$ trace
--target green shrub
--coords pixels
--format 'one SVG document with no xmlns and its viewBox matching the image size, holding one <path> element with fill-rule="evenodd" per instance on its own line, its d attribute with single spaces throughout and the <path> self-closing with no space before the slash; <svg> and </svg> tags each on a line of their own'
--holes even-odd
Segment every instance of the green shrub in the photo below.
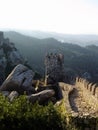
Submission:
<svg viewBox="0 0 98 130">
<path fill-rule="evenodd" d="M 66 120 L 64 114 L 65 116 L 65 109 L 63 107 L 63 101 L 60 106 L 56 106 L 51 103 L 53 102 L 51 102 L 46 106 L 39 105 L 37 102 L 34 105 L 32 104 L 28 101 L 27 100 L 25 95 L 23 95 L 18 98 L 14 99 L 11 103 L 9 102 L 7 97 L 5 98 L 1 93 L 0 96 L 0 130 L 5 129 L 7 130 L 12 129 L 24 129 L 24 128 L 28 130 L 49 130 L 62 130 L 67 128 L 67 125 Z"/>
<path fill-rule="evenodd" d="M 20 130 L 24 129 L 29 130 L 83 130 L 86 128 L 96 129 L 98 125 L 98 118 L 92 118 L 86 117 L 88 118 L 82 117 L 83 118 L 77 117 L 73 117 L 68 113 L 66 111 L 64 101 L 63 99 L 60 105 L 53 105 L 53 103 L 51 102 L 47 103 L 49 104 L 44 106 L 38 104 L 37 102 L 34 104 L 30 103 L 27 99 L 25 94 L 20 96 L 12 101 L 13 102 L 9 102 L 8 98 L 3 96 L 4 95 L 0 94 L 0 130 L 12 130 L 10 129 L 16 130 Z"/>
</svg>

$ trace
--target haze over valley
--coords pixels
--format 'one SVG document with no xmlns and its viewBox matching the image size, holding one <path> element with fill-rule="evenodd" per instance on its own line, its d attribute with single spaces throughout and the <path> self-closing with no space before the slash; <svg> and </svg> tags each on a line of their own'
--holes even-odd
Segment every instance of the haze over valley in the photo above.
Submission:
<svg viewBox="0 0 98 130">
<path fill-rule="evenodd" d="M 31 30 L 33 31 L 29 30 L 17 30 L 15 31 L 25 35 L 33 37 L 40 39 L 51 38 L 53 38 L 57 40 L 62 42 L 63 43 L 69 43 L 76 44 L 82 46 L 91 45 L 95 44 L 93 45 L 98 45 L 98 35 L 90 34 L 69 34 L 59 33 L 53 32 L 39 31 L 35 31 Z"/>
<path fill-rule="evenodd" d="M 64 58 L 65 64 L 64 62 L 65 68 L 65 73 L 69 75 L 69 76 L 73 75 L 73 77 L 77 75 L 81 76 L 86 72 L 88 72 L 94 81 L 98 80 L 97 79 L 98 71 L 97 67 L 98 65 L 98 59 L 97 61 L 98 53 L 98 48 L 97 43 L 95 44 L 91 42 L 91 44 L 87 44 L 85 43 L 86 46 L 81 46 L 81 44 L 78 45 L 73 43 L 69 43 L 65 42 L 63 43 L 57 40 L 52 37 L 48 38 L 43 38 L 45 39 L 39 38 L 41 39 L 33 37 L 24 35 L 16 32 L 12 32 L 10 31 L 8 32 L 4 32 L 4 34 L 5 38 L 9 38 L 11 42 L 15 43 L 15 45 L 28 62 L 29 62 L 30 66 L 42 75 L 44 75 L 45 71 L 44 70 L 45 66 L 44 62 L 46 54 L 49 53 L 60 53 L 64 54 Z M 96 38 L 97 40 L 97 36 L 95 36 Z M 87 37 L 89 37 L 88 35 Z M 93 37 L 94 39 L 94 36 Z"/>
</svg>

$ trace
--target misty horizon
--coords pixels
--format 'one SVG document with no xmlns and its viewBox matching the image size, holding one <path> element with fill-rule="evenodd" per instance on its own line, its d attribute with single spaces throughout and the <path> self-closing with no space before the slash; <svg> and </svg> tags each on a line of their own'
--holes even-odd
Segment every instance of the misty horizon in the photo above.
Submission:
<svg viewBox="0 0 98 130">
<path fill-rule="evenodd" d="M 43 1 L 35 0 L 13 0 L 5 1 L 7 0 L 1 0 L 0 2 L 2 6 L 1 5 L 0 12 L 1 19 L 0 22 L 0 27 L 1 29 L 5 29 L 7 28 L 13 30 L 13 29 L 22 30 L 35 30 L 47 32 L 53 32 L 65 34 L 73 34 L 71 35 L 78 34 L 93 34 L 98 35 L 98 1 L 96 0 L 71 0 L 41 0 Z"/>
</svg>

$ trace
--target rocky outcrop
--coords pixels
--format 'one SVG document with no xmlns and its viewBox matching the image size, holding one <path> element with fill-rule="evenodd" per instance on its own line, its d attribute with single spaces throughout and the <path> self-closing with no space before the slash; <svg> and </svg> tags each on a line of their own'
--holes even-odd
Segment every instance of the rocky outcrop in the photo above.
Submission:
<svg viewBox="0 0 98 130">
<path fill-rule="evenodd" d="M 52 90 L 45 90 L 40 92 L 36 94 L 33 94 L 27 97 L 31 103 L 32 101 L 33 105 L 37 100 L 40 105 L 43 105 L 41 104 L 47 103 L 47 102 L 51 97 L 55 95 L 55 91 L 51 89 Z"/>
<path fill-rule="evenodd" d="M 4 33 L 0 32 L 0 85 L 2 83 L 5 77 L 5 73 L 4 75 L 7 64 L 7 60 L 6 56 L 4 52 L 3 45 L 3 34 Z"/>
<path fill-rule="evenodd" d="M 34 76 L 34 72 L 33 71 L 29 69 L 25 66 L 21 64 L 20 64 L 16 66 L 6 79 L 3 83 L 0 88 L 0 91 L 18 91 L 19 93 L 23 93 L 25 91 L 33 91 L 32 85 L 32 81 Z"/>
<path fill-rule="evenodd" d="M 19 64 L 19 63 L 24 64 L 25 64 L 25 60 L 24 59 L 21 55 L 20 53 L 15 47 L 14 43 L 11 43 L 7 37 L 5 40 L 3 33 L 4 32 L 0 32 L 0 85 L 1 85 L 5 78 L 6 71 L 10 70 L 10 68 L 12 68 Z M 9 73 L 8 71 L 7 73 Z"/>
<path fill-rule="evenodd" d="M 19 96 L 24 94 L 24 92 L 27 96 L 28 101 L 32 102 L 34 104 L 36 102 L 37 102 L 41 105 L 44 105 L 48 103 L 48 101 L 52 101 L 54 104 L 56 101 L 56 94 L 55 94 L 56 92 L 54 88 L 52 87 L 54 86 L 48 87 L 50 86 L 45 86 L 41 87 L 44 89 L 39 89 L 39 86 L 40 84 L 37 85 L 38 88 L 36 90 L 36 83 L 34 86 L 33 78 L 35 73 L 32 70 L 25 66 L 21 64 L 18 64 L 9 75 L 3 83 L 0 88 L 0 92 L 6 97 L 6 95 L 11 103 L 15 97 L 16 99 Z"/>
<path fill-rule="evenodd" d="M 12 67 L 18 65 L 20 63 L 24 64 L 24 62 L 25 62 L 23 58 L 19 52 L 15 47 L 14 43 L 9 42 L 9 40 L 6 42 L 4 42 L 4 51 L 5 51 L 8 62 L 8 64 L 9 62 Z"/>
<path fill-rule="evenodd" d="M 13 99 L 18 97 L 19 95 L 20 94 L 16 91 L 12 91 L 9 95 L 8 97 L 11 103 L 13 100 Z"/>
<path fill-rule="evenodd" d="M 8 91 L 1 91 L 1 94 L 6 97 L 11 93 Z"/>
</svg>

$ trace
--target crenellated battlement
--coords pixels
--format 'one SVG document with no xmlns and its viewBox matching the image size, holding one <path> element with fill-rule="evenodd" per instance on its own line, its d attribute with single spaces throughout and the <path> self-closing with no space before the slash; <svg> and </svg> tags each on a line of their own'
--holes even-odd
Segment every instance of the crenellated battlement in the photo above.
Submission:
<svg viewBox="0 0 98 130">
<path fill-rule="evenodd" d="M 89 92 L 94 96 L 97 98 L 98 98 L 98 84 L 97 83 L 93 83 L 86 80 L 82 78 L 78 78 L 77 76 L 76 81 L 76 85 L 79 85 L 84 88 L 88 90 L 88 92 Z"/>
<path fill-rule="evenodd" d="M 55 54 L 51 53 L 49 54 L 47 54 L 45 60 L 45 65 L 50 67 L 51 66 L 55 66 L 53 65 L 59 66 L 60 66 L 60 67 L 64 65 L 64 55 L 60 54 L 56 54 L 55 52 Z"/>
<path fill-rule="evenodd" d="M 97 110 L 98 108 L 98 84 L 90 82 L 82 78 L 77 77 L 76 80 L 76 87 L 79 87 L 82 91 L 83 93 L 82 94 L 85 99 L 87 102 L 88 103 L 95 107 Z"/>
</svg>

